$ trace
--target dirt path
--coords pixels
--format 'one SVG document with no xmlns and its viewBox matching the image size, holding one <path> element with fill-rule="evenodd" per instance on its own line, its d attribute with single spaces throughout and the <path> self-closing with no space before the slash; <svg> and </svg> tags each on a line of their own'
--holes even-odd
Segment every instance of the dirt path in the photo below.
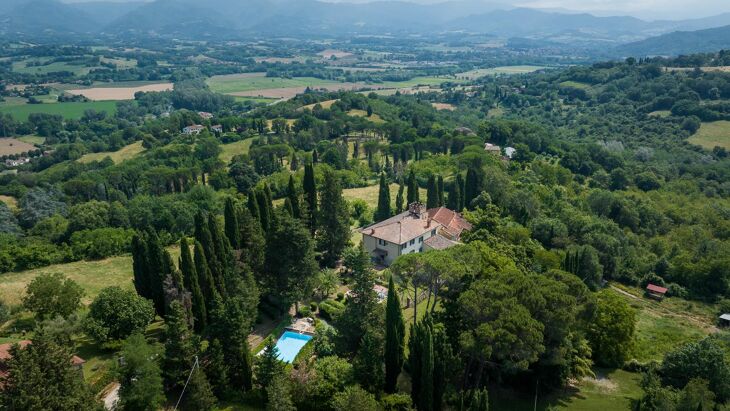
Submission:
<svg viewBox="0 0 730 411">
<path fill-rule="evenodd" d="M 720 330 L 714 325 L 710 323 L 705 319 L 694 315 L 675 311 L 665 306 L 660 306 L 656 304 L 650 304 L 650 302 L 613 285 L 609 285 L 611 289 L 638 302 L 642 307 L 645 310 L 658 316 L 671 316 L 684 319 L 697 325 L 702 328 L 706 329 L 711 333 L 715 333 Z"/>
</svg>

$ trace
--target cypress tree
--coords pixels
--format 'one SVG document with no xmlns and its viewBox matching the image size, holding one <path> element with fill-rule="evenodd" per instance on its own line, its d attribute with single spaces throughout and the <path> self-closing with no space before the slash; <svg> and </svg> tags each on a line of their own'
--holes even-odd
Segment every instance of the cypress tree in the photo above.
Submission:
<svg viewBox="0 0 730 411">
<path fill-rule="evenodd" d="M 438 188 L 435 176 L 431 175 L 428 180 L 427 191 L 427 200 L 426 205 L 427 209 L 430 209 L 438 207 L 438 199 L 439 201 Z"/>
<path fill-rule="evenodd" d="M 412 169 L 409 174 L 407 185 L 408 185 L 407 190 L 407 202 L 406 207 L 415 202 L 420 202 L 419 190 L 415 174 Z"/>
<path fill-rule="evenodd" d="M 255 192 L 255 189 L 252 188 L 249 192 L 247 198 L 247 206 L 250 213 L 252 217 L 259 221 L 259 225 L 261 220 L 257 199 Z"/>
<path fill-rule="evenodd" d="M 429 411 L 434 411 L 433 401 L 434 383 L 433 377 L 434 365 L 433 343 L 431 329 L 429 326 L 423 328 L 423 333 L 420 338 L 422 347 L 420 351 L 421 357 L 421 369 L 418 400 L 419 405 L 417 408 L 418 410 Z"/>
<path fill-rule="evenodd" d="M 240 229 L 241 250 L 240 261 L 248 265 L 256 275 L 263 273 L 263 267 L 265 260 L 264 252 L 266 247 L 266 241 L 258 219 L 254 218 L 246 208 L 240 211 L 239 219 Z"/>
<path fill-rule="evenodd" d="M 228 365 L 225 359 L 223 347 L 219 339 L 215 338 L 210 341 L 210 342 L 206 351 L 207 363 L 208 364 L 205 370 L 208 380 L 211 384 L 214 392 L 216 396 L 223 397 L 229 385 L 228 372 Z"/>
<path fill-rule="evenodd" d="M 233 199 L 229 197 L 226 199 L 224 208 L 225 234 L 230 244 L 233 249 L 240 249 L 240 242 L 239 235 L 240 237 L 238 218 L 238 214 L 236 210 L 236 206 Z"/>
<path fill-rule="evenodd" d="M 151 287 L 149 279 L 149 263 L 147 253 L 146 237 L 141 232 L 134 235 L 131 246 L 133 261 L 133 273 L 135 289 L 140 296 L 148 299 L 152 299 Z"/>
<path fill-rule="evenodd" d="M 404 360 L 404 347 L 405 327 L 398 294 L 395 288 L 392 274 L 389 281 L 386 310 L 385 361 L 385 391 L 389 393 L 395 392 L 396 385 Z"/>
<path fill-rule="evenodd" d="M 399 214 L 404 211 L 404 192 L 405 188 L 403 180 L 401 179 L 399 183 L 399 187 L 398 192 L 396 198 L 396 214 Z"/>
<path fill-rule="evenodd" d="M 256 194 L 255 192 L 260 218 L 261 226 L 264 231 L 268 232 L 271 225 L 271 204 L 267 200 L 267 196 L 263 190 L 256 190 Z"/>
<path fill-rule="evenodd" d="M 323 252 L 323 261 L 325 265 L 332 266 L 341 256 L 350 241 L 349 215 L 347 205 L 342 195 L 342 188 L 336 175 L 332 172 L 328 171 L 325 175 L 321 198 L 321 213 L 323 217 L 318 240 L 318 244 Z"/>
<path fill-rule="evenodd" d="M 208 224 L 213 244 L 213 248 L 216 258 L 218 264 L 215 269 L 211 268 L 211 272 L 218 291 L 223 297 L 227 296 L 227 286 L 231 281 L 235 272 L 235 261 L 229 244 L 214 215 L 208 214 Z"/>
<path fill-rule="evenodd" d="M 290 216 L 293 218 L 295 217 L 294 214 L 294 212 L 292 204 L 289 198 L 287 197 L 284 202 L 283 206 L 282 206 L 284 211 Z"/>
<path fill-rule="evenodd" d="M 174 268 L 171 258 L 167 252 L 161 245 L 159 238 L 155 232 L 151 231 L 147 237 L 147 259 L 148 266 L 147 270 L 150 295 L 158 315 L 164 316 L 165 312 L 165 295 L 163 285 L 163 281 L 168 275 L 172 275 Z"/>
<path fill-rule="evenodd" d="M 439 175 L 438 178 L 437 184 L 438 192 L 438 206 L 441 207 L 445 205 L 444 196 L 444 181 L 443 176 Z"/>
<path fill-rule="evenodd" d="M 208 222 L 202 210 L 195 215 L 195 239 L 203 248 L 207 266 L 213 272 L 217 264 L 216 253 L 214 247 L 214 243 L 209 228 Z"/>
<path fill-rule="evenodd" d="M 313 150 L 312 158 L 312 162 L 314 163 L 318 163 L 318 153 L 316 149 Z"/>
<path fill-rule="evenodd" d="M 213 409 L 217 402 L 217 400 L 212 391 L 212 387 L 202 369 L 198 365 L 191 373 L 182 408 L 185 411 L 209 411 Z"/>
<path fill-rule="evenodd" d="M 165 319 L 165 352 L 163 364 L 163 375 L 167 386 L 169 390 L 176 391 L 184 385 L 186 381 L 191 367 L 194 362 L 194 356 L 196 352 L 196 348 L 193 342 L 193 337 L 189 329 L 185 311 L 181 304 L 177 301 L 173 301 L 170 305 L 169 313 Z"/>
<path fill-rule="evenodd" d="M 195 270 L 198 276 L 198 281 L 206 303 L 206 308 L 209 319 L 210 317 L 210 313 L 209 309 L 212 303 L 218 294 L 209 268 L 207 262 L 204 249 L 200 242 L 196 240 L 194 248 L 194 256 Z"/>
<path fill-rule="evenodd" d="M 290 174 L 287 191 L 287 197 L 291 205 L 292 212 L 292 216 L 296 218 L 301 218 L 301 213 L 298 193 L 295 185 L 294 176 Z"/>
<path fill-rule="evenodd" d="M 469 208 L 473 199 L 477 197 L 480 193 L 481 187 L 481 177 L 479 171 L 471 167 L 467 171 L 465 184 L 464 185 L 464 201 L 463 208 Z"/>
<path fill-rule="evenodd" d="M 464 197 L 464 181 L 461 173 L 458 173 L 456 177 L 455 184 L 455 191 L 454 191 L 456 203 L 456 207 L 455 211 L 461 211 L 465 208 Z"/>
<path fill-rule="evenodd" d="M 381 221 L 386 219 L 391 216 L 390 202 L 391 204 L 390 195 L 390 190 L 388 185 L 386 182 L 385 175 L 381 173 L 380 181 L 378 203 L 378 207 L 374 217 L 375 221 Z"/>
<path fill-rule="evenodd" d="M 316 231 L 317 221 L 317 194 L 314 170 L 312 163 L 305 165 L 303 187 L 305 195 L 305 199 L 309 212 L 309 227 L 312 234 Z"/>
<path fill-rule="evenodd" d="M 179 263 L 183 278 L 183 287 L 191 293 L 192 305 L 192 309 L 194 320 L 194 328 L 197 333 L 201 333 L 205 329 L 207 322 L 207 312 L 205 299 L 201 289 L 194 261 L 186 237 L 183 236 L 180 241 L 181 254 Z"/>
</svg>

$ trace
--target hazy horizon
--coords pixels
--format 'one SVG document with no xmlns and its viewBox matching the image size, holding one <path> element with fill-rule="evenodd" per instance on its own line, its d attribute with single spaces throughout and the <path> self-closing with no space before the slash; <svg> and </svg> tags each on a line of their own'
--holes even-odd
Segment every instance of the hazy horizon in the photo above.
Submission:
<svg viewBox="0 0 730 411">
<path fill-rule="evenodd" d="M 525 7 L 565 13 L 583 12 L 601 16 L 632 16 L 648 20 L 660 20 L 665 19 L 678 20 L 707 17 L 730 12 L 730 3 L 725 0 L 698 0 L 691 3 L 685 0 L 484 0 L 485 3 L 497 4 L 509 7 Z M 342 3 L 365 3 L 383 1 L 399 1 L 423 4 L 430 4 L 464 0 L 318 0 L 323 2 Z M 112 3 L 139 2 L 149 2 L 155 0 L 60 0 L 65 3 L 105 2 Z"/>
</svg>

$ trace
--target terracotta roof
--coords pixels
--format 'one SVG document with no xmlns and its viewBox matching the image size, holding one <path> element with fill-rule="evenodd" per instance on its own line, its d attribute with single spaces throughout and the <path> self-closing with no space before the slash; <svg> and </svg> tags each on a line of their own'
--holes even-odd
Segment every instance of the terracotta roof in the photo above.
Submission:
<svg viewBox="0 0 730 411">
<path fill-rule="evenodd" d="M 669 290 L 666 288 L 662 287 L 652 284 L 648 284 L 646 288 L 648 291 L 655 292 L 660 294 L 664 294 Z"/>
<path fill-rule="evenodd" d="M 464 230 L 472 230 L 472 225 L 464 219 L 461 214 L 444 207 L 440 207 L 428 210 L 428 214 L 434 221 L 438 222 L 452 239 L 458 240 Z"/>
<path fill-rule="evenodd" d="M 437 250 L 443 250 L 459 244 L 458 242 L 449 239 L 439 234 L 431 237 L 425 240 L 424 244 L 432 249 Z"/>
<path fill-rule="evenodd" d="M 420 215 L 415 215 L 407 211 L 378 223 L 371 225 L 360 230 L 361 233 L 396 244 L 402 244 L 410 240 L 425 234 L 430 231 L 442 227 L 439 223 L 429 220 L 427 212 Z"/>
<path fill-rule="evenodd" d="M 0 361 L 2 361 L 7 360 L 11 358 L 10 351 L 11 347 L 16 343 L 5 343 L 7 344 L 1 344 L 0 347 Z M 19 344 L 21 348 L 25 348 L 27 345 L 31 344 L 31 341 L 27 340 L 24 340 L 17 342 L 18 345 Z"/>
</svg>

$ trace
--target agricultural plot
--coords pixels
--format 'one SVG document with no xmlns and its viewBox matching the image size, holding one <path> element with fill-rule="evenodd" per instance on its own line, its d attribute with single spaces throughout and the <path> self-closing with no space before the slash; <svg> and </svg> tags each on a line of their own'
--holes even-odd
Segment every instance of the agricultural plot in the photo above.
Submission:
<svg viewBox="0 0 730 411">
<path fill-rule="evenodd" d="M 17 137 L 17 139 L 26 143 L 36 145 L 41 145 L 45 143 L 45 137 L 34 135 L 25 135 L 27 136 Z"/>
<path fill-rule="evenodd" d="M 133 100 L 136 92 L 153 92 L 168 91 L 173 89 L 173 83 L 158 83 L 156 84 L 151 84 L 134 87 L 122 87 L 118 86 L 102 87 L 98 87 L 83 89 L 77 89 L 67 90 L 68 93 L 76 95 L 81 95 L 93 101 L 124 100 Z"/>
<path fill-rule="evenodd" d="M 452 111 L 456 109 L 456 106 L 446 103 L 431 103 L 431 106 L 438 110 L 445 110 Z"/>
<path fill-rule="evenodd" d="M 354 109 L 347 112 L 349 116 L 359 117 L 363 117 L 374 123 L 384 123 L 384 121 L 379 115 L 374 113 L 369 117 L 367 115 L 367 111 L 363 110 Z"/>
<path fill-rule="evenodd" d="M 86 110 L 95 110 L 98 112 L 104 111 L 111 116 L 116 113 L 116 101 L 101 101 L 99 102 L 71 102 L 44 104 L 0 105 L 0 113 L 6 113 L 12 115 L 16 120 L 27 121 L 29 115 L 33 113 L 42 113 L 60 115 L 67 119 L 76 119 L 81 118 Z"/>
<path fill-rule="evenodd" d="M 715 122 L 703 123 L 698 132 L 691 136 L 688 140 L 690 143 L 698 145 L 710 150 L 717 146 L 730 149 L 730 121 L 717 121 Z"/>
<path fill-rule="evenodd" d="M 493 75 L 506 75 L 525 74 L 548 68 L 544 66 L 521 65 L 519 66 L 504 66 L 492 68 L 481 69 L 477 69 L 457 74 L 456 77 L 461 79 L 474 80 L 483 77 Z"/>
<path fill-rule="evenodd" d="M 329 100 L 303 106 L 298 109 L 299 111 L 306 110 L 304 109 L 312 110 L 315 106 L 319 104 L 323 109 L 328 109 L 337 101 L 339 100 L 335 99 L 332 99 L 334 100 Z"/>
<path fill-rule="evenodd" d="M 12 65 L 12 71 L 24 74 L 45 74 L 65 71 L 74 73 L 76 75 L 83 75 L 88 74 L 91 70 L 100 67 L 89 67 L 82 65 L 72 64 L 65 62 L 57 62 L 46 65 L 32 65 L 36 62 L 40 62 L 47 61 L 47 59 L 42 60 L 38 59 L 23 60 L 25 61 L 15 62 Z"/>
<path fill-rule="evenodd" d="M 252 137 L 247 139 L 243 140 L 232 143 L 221 145 L 222 151 L 219 157 L 224 164 L 228 164 L 234 156 L 238 155 L 247 154 L 249 150 L 254 139 Z"/>
<path fill-rule="evenodd" d="M 109 156 L 116 165 L 126 160 L 133 158 L 141 153 L 145 150 L 141 141 L 139 141 L 126 146 L 115 152 L 104 152 L 84 154 L 78 161 L 82 163 L 89 163 L 95 161 L 100 161 Z"/>
<path fill-rule="evenodd" d="M 0 138 L 0 156 L 12 155 L 25 153 L 31 151 L 38 149 L 34 145 L 27 143 L 14 138 Z"/>
</svg>

